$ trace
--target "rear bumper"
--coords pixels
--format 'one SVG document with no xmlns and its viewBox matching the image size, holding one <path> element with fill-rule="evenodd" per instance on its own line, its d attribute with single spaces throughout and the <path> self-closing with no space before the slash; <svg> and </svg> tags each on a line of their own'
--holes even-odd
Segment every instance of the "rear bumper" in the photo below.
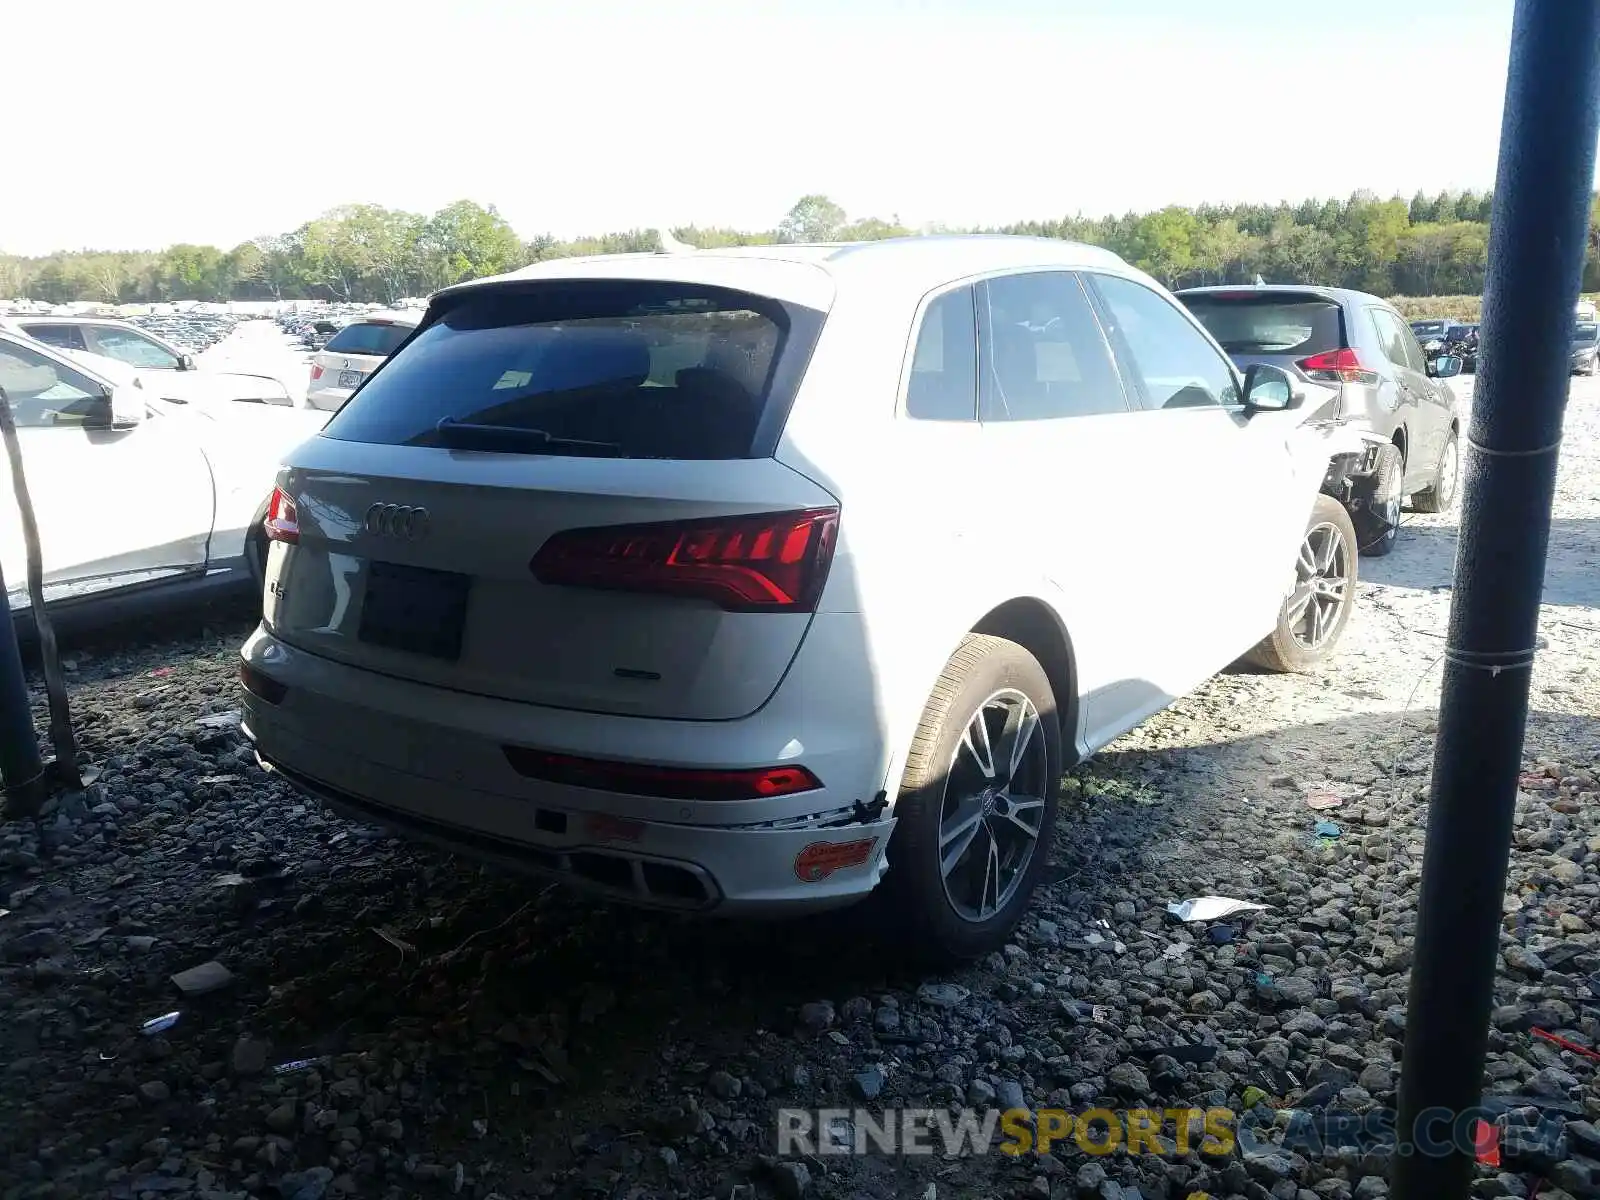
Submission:
<svg viewBox="0 0 1600 1200">
<path fill-rule="evenodd" d="M 259 629 L 241 650 L 244 662 L 287 688 L 277 705 L 246 692 L 244 726 L 263 762 L 303 792 L 350 817 L 426 840 L 467 856 L 547 875 L 614 900 L 637 905 L 740 916 L 812 911 L 854 903 L 873 889 L 886 869 L 885 854 L 895 820 L 871 806 L 884 774 L 881 740 L 871 726 L 856 725 L 850 744 L 838 741 L 826 704 L 813 704 L 810 726 L 774 704 L 742 722 L 682 722 L 584 714 L 456 693 L 384 677 L 297 650 Z M 825 787 L 783 799 L 727 802 L 683 801 L 620 794 L 526 778 L 513 769 L 503 749 L 509 742 L 573 755 L 706 768 L 773 765 L 782 746 L 802 748 L 792 759 L 814 769 Z"/>
<path fill-rule="evenodd" d="M 319 386 L 313 386 L 307 391 L 306 402 L 308 407 L 323 411 L 333 411 L 341 407 L 353 393 L 354 389 Z"/>
</svg>

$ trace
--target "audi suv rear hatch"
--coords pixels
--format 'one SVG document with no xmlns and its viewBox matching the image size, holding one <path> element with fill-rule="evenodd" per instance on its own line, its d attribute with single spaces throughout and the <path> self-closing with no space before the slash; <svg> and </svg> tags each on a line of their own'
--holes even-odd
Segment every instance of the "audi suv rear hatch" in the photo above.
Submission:
<svg viewBox="0 0 1600 1200">
<path fill-rule="evenodd" d="M 773 459 L 776 442 L 824 317 L 820 311 L 725 288 L 652 280 L 515 280 L 444 294 L 421 329 L 294 459 L 275 501 L 268 534 L 286 545 L 271 555 L 266 618 L 276 636 L 307 651 L 389 675 L 475 693 L 588 711 L 692 719 L 733 719 L 758 709 L 776 688 L 807 630 L 831 557 L 838 502 L 822 487 Z"/>
</svg>

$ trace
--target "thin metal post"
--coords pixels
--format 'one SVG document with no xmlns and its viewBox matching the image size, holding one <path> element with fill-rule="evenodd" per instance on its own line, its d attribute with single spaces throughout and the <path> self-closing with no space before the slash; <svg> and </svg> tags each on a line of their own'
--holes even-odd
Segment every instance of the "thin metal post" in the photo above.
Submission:
<svg viewBox="0 0 1600 1200">
<path fill-rule="evenodd" d="M 1493 201 L 1479 368 L 1464 458 L 1466 473 L 1410 989 L 1397 1125 L 1399 1148 L 1393 1172 L 1394 1200 L 1465 1200 L 1474 1170 L 1468 1114 L 1480 1104 L 1505 886 L 1563 418 L 1569 386 L 1570 341 L 1584 258 L 1600 126 L 1600 0 L 1518 0 L 1515 8 L 1499 161 Z"/>
</svg>

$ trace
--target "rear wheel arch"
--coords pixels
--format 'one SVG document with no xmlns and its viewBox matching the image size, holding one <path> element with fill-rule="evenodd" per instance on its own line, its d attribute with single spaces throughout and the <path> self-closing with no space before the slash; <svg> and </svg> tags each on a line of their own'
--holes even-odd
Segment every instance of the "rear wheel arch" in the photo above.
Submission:
<svg viewBox="0 0 1600 1200">
<path fill-rule="evenodd" d="M 1069 634 L 1057 613 L 1041 600 L 1033 597 L 1018 597 L 999 605 L 973 625 L 970 633 L 991 635 L 1017 643 L 1037 659 L 1049 680 L 1055 698 L 1061 725 L 1064 767 L 1070 767 L 1076 760 L 1078 709 L 1075 654 Z"/>
</svg>

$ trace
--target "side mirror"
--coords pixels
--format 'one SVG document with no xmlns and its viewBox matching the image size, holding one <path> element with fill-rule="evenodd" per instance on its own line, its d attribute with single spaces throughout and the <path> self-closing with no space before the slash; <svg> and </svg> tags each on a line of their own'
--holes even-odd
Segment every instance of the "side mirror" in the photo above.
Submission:
<svg viewBox="0 0 1600 1200">
<path fill-rule="evenodd" d="M 132 429 L 142 423 L 146 414 L 144 398 L 138 389 L 130 386 L 116 386 L 95 399 L 83 423 L 86 429 L 120 431 Z"/>
<path fill-rule="evenodd" d="M 1436 378 L 1445 379 L 1451 378 L 1460 374 L 1464 365 L 1462 358 L 1451 355 L 1442 355 L 1432 360 L 1428 365 L 1428 374 Z"/>
<path fill-rule="evenodd" d="M 196 362 L 193 354 L 180 354 L 178 361 L 178 370 L 183 371 L 194 371 L 196 368 Z"/>
<path fill-rule="evenodd" d="M 1267 364 L 1255 364 L 1247 368 L 1244 378 L 1243 401 L 1247 415 L 1259 412 L 1279 412 L 1294 409 L 1304 402 L 1305 394 L 1296 388 L 1294 379 L 1286 370 Z"/>
</svg>

